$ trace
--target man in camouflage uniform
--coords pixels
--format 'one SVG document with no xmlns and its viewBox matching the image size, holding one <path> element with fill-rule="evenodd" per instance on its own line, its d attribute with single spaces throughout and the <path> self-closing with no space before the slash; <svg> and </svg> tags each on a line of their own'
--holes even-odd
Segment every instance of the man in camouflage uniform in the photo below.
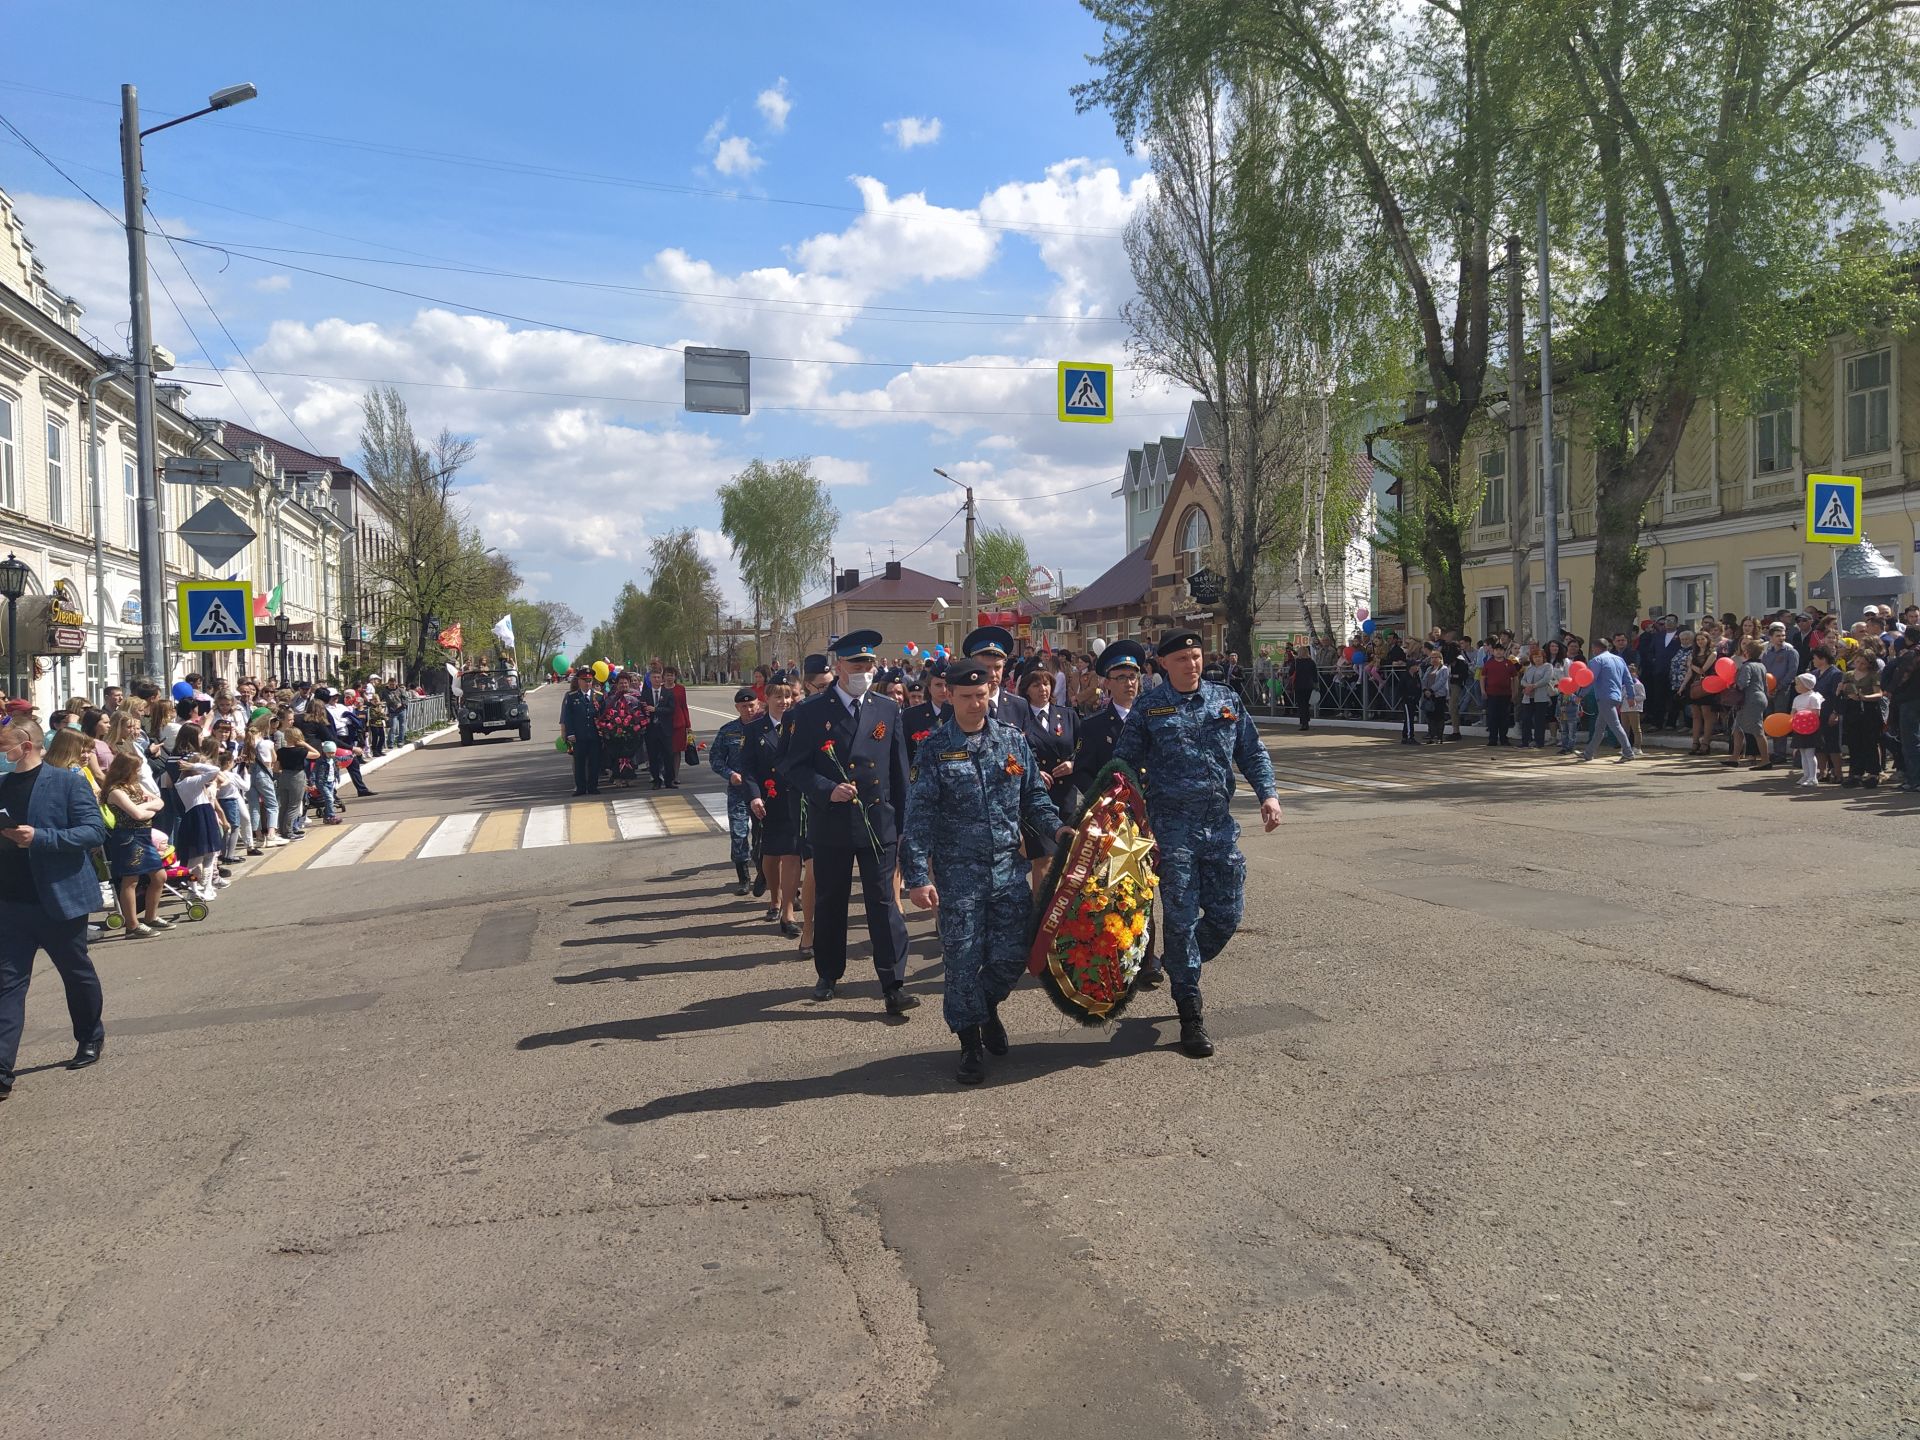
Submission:
<svg viewBox="0 0 1920 1440">
<path fill-rule="evenodd" d="M 1239 925 L 1244 900 L 1245 860 L 1238 848 L 1239 826 L 1230 814 L 1236 764 L 1259 799 L 1263 828 L 1270 834 L 1282 819 L 1272 766 L 1244 704 L 1229 688 L 1201 679 L 1204 658 L 1197 632 L 1176 630 L 1163 637 L 1157 653 L 1166 678 L 1143 695 L 1129 713 L 1113 754 L 1142 773 L 1150 819 L 1159 851 L 1162 960 L 1180 1017 L 1182 1049 L 1196 1059 L 1212 1055 L 1215 1048 L 1202 1019 L 1200 965 L 1220 953 Z"/>
<path fill-rule="evenodd" d="M 735 702 L 738 719 L 723 723 L 709 749 L 711 768 L 727 782 L 727 806 L 730 840 L 730 857 L 735 867 L 738 882 L 734 893 L 742 897 L 749 893 L 749 866 L 751 862 L 751 835 L 753 790 L 742 771 L 747 726 L 757 715 L 759 704 L 757 694 L 750 688 L 742 688 L 736 691 Z"/>
<path fill-rule="evenodd" d="M 1009 1042 L 997 1008 L 1015 986 L 1024 964 L 1031 889 L 1021 850 L 1022 822 L 1052 835 L 1061 829 L 1060 819 L 1020 730 L 987 718 L 990 700 L 988 667 L 977 659 L 952 664 L 946 676 L 953 716 L 939 723 L 919 746 L 910 787 L 902 850 L 909 898 L 921 909 L 936 908 L 944 958 L 943 1016 L 963 1047 L 958 1083 L 977 1084 L 985 1078 L 984 1050 L 1004 1056 Z M 938 889 L 930 882 L 929 861 L 939 877 Z"/>
</svg>

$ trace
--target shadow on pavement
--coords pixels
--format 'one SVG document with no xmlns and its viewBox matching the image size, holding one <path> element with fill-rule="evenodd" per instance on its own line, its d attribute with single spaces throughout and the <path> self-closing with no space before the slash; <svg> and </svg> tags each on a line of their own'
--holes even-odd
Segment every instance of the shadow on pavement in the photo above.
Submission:
<svg viewBox="0 0 1920 1440">
<path fill-rule="evenodd" d="M 796 962 L 796 984 L 803 980 L 810 985 L 813 972 L 810 965 L 798 963 L 798 950 L 790 941 L 782 949 L 750 954 L 734 954 L 677 961 L 641 962 L 629 965 L 613 966 L 554 976 L 554 983 L 564 985 L 592 984 L 643 979 L 675 974 L 709 974 L 741 971 L 781 962 Z"/>
</svg>

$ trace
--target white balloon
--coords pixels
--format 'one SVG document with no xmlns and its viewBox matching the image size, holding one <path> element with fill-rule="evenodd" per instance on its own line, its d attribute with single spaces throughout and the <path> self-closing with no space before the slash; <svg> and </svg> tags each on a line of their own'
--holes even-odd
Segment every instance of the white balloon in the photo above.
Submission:
<svg viewBox="0 0 1920 1440">
<path fill-rule="evenodd" d="M 1095 637 L 1089 641 L 1089 649 L 1092 654 L 1097 656 L 1103 652 L 1107 642 L 1101 638 Z"/>
</svg>

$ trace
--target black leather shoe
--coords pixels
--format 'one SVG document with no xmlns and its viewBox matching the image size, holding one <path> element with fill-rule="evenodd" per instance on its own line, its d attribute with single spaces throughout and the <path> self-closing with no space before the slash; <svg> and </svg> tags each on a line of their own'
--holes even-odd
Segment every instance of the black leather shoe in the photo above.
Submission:
<svg viewBox="0 0 1920 1440">
<path fill-rule="evenodd" d="M 788 921 L 782 921 L 779 926 L 781 935 L 785 938 L 797 939 L 801 933 L 798 924 Z"/>
<path fill-rule="evenodd" d="M 811 1000 L 817 1003 L 822 1003 L 834 999 L 837 993 L 836 985 L 831 982 L 821 982 L 811 992 Z"/>
<path fill-rule="evenodd" d="M 921 1002 L 919 998 L 905 991 L 903 987 L 896 987 L 885 994 L 885 1010 L 890 1015 L 904 1015 L 909 1011 L 920 1006 Z"/>
<path fill-rule="evenodd" d="M 1157 964 L 1152 966 L 1142 968 L 1137 977 L 1137 988 L 1144 990 L 1157 989 L 1164 981 L 1164 969 Z"/>
<path fill-rule="evenodd" d="M 986 1050 L 996 1056 L 1005 1056 L 1009 1050 L 1009 1041 L 1006 1029 L 998 1016 L 997 1007 L 990 1007 L 988 1020 L 979 1027 L 980 1036 Z"/>
<path fill-rule="evenodd" d="M 958 1083 L 964 1085 L 979 1085 L 987 1077 L 981 1026 L 968 1026 L 961 1030 L 958 1037 L 962 1048 L 962 1058 L 955 1077 Z"/>
<path fill-rule="evenodd" d="M 1215 1054 L 1215 1046 L 1204 1024 L 1201 999 L 1198 995 L 1176 1001 L 1180 1022 L 1180 1044 L 1184 1053 L 1193 1058 L 1208 1058 Z"/>
<path fill-rule="evenodd" d="M 104 1040 L 80 1042 L 73 1058 L 66 1067 L 71 1070 L 86 1068 L 98 1062 L 104 1047 Z"/>
</svg>

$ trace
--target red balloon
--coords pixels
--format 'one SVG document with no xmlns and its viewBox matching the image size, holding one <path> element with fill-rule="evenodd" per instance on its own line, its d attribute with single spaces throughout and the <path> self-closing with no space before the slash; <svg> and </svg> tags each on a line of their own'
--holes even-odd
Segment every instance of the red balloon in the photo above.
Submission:
<svg viewBox="0 0 1920 1440">
<path fill-rule="evenodd" d="M 1802 710 L 1793 713 L 1791 719 L 1791 731 L 1797 735 L 1811 735 L 1820 728 L 1820 716 L 1817 710 Z"/>
<path fill-rule="evenodd" d="M 1594 678 L 1592 670 L 1584 661 L 1573 661 L 1569 667 L 1569 675 L 1577 688 L 1583 688 L 1591 684 Z"/>
<path fill-rule="evenodd" d="M 1576 693 L 1579 687 L 1571 677 L 1564 677 L 1556 682 L 1556 689 L 1563 695 L 1572 695 Z"/>
<path fill-rule="evenodd" d="M 1732 657 L 1721 657 L 1714 662 L 1713 673 L 1722 681 L 1723 685 L 1730 684 L 1736 678 L 1737 667 Z"/>
<path fill-rule="evenodd" d="M 1702 680 L 1702 689 L 1709 694 L 1717 694 L 1727 689 L 1727 682 L 1717 672 L 1707 675 Z"/>
</svg>

